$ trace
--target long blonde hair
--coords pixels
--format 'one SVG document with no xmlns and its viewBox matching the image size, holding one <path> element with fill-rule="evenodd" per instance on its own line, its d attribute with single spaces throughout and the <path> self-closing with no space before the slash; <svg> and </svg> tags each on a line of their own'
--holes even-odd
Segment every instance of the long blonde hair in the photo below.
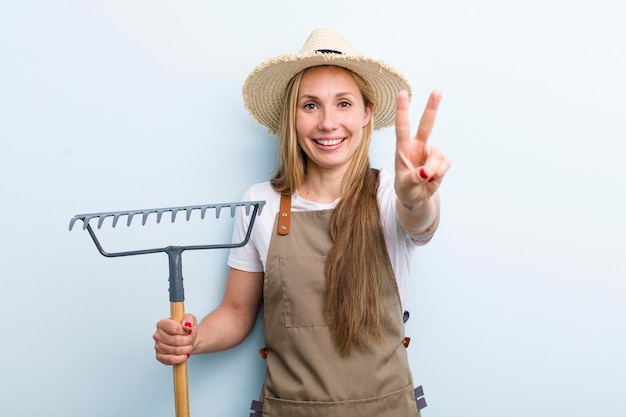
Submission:
<svg viewBox="0 0 626 417">
<path fill-rule="evenodd" d="M 377 197 L 379 171 L 370 168 L 369 151 L 373 128 L 373 117 L 370 117 L 369 123 L 363 127 L 362 138 L 342 182 L 341 199 L 333 211 L 330 221 L 330 232 L 334 245 L 327 257 L 325 266 L 326 282 L 325 314 L 337 351 L 348 356 L 354 347 L 365 348 L 373 342 L 383 342 L 383 314 L 382 295 L 393 282 L 393 272 L 388 256 L 383 234 Z M 278 169 L 270 184 L 281 194 L 292 195 L 305 179 L 307 158 L 297 142 L 295 123 L 300 81 L 304 70 L 292 78 L 286 89 L 278 134 L 279 143 Z M 366 107 L 375 108 L 375 96 L 367 84 L 359 75 L 349 71 L 359 87 Z"/>
</svg>

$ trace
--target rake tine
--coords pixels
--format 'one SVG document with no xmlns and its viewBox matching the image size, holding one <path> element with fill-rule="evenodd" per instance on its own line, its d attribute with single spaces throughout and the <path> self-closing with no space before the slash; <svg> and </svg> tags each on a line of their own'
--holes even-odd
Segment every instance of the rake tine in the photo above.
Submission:
<svg viewBox="0 0 626 417">
<path fill-rule="evenodd" d="M 112 227 L 115 228 L 118 222 L 121 215 L 120 214 L 116 214 L 113 216 Z"/>
<path fill-rule="evenodd" d="M 231 210 L 231 218 L 235 216 L 235 213 L 237 205 L 232 205 L 230 206 Z"/>
<path fill-rule="evenodd" d="M 107 216 L 106 215 L 104 216 L 100 216 L 98 219 L 98 223 L 97 228 L 100 229 L 101 229 L 102 225 L 104 222 Z"/>
<path fill-rule="evenodd" d="M 128 212 L 127 215 L 128 213 L 127 227 L 129 227 L 131 225 L 132 221 L 133 218 L 136 213 L 137 212 Z"/>
<path fill-rule="evenodd" d="M 85 223 L 83 228 L 86 229 L 89 223 L 93 218 L 97 218 L 99 216 L 86 216 L 84 220 Z"/>
<path fill-rule="evenodd" d="M 202 206 L 201 209 L 201 219 L 204 219 L 205 217 L 206 212 L 208 207 L 206 206 Z"/>
<path fill-rule="evenodd" d="M 72 230 L 77 219 L 78 218 L 74 217 L 70 220 L 69 229 L 70 232 Z"/>
<path fill-rule="evenodd" d="M 147 218 L 150 212 L 148 211 L 142 213 L 142 225 L 145 225 L 147 220 Z"/>
<path fill-rule="evenodd" d="M 191 216 L 192 212 L 195 208 L 187 208 L 186 211 L 186 220 L 189 221 Z"/>
<path fill-rule="evenodd" d="M 157 224 L 160 224 L 162 216 L 164 212 L 164 210 L 158 210 L 157 213 Z"/>
<path fill-rule="evenodd" d="M 80 217 L 80 218 L 83 222 L 83 224 L 82 229 L 84 230 L 88 229 L 87 228 L 88 219 L 87 218 L 83 216 L 84 217 Z"/>
<path fill-rule="evenodd" d="M 171 218 L 172 223 L 176 222 L 175 221 L 175 219 L 179 210 L 179 209 L 174 208 L 176 209 L 172 209 L 171 212 L 172 213 Z"/>
</svg>

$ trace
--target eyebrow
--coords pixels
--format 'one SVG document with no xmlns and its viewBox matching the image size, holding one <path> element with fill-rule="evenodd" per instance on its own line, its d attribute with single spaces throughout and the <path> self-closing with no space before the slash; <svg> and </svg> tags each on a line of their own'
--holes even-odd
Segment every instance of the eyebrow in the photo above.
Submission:
<svg viewBox="0 0 626 417">
<path fill-rule="evenodd" d="M 338 98 L 347 96 L 354 97 L 358 97 L 356 96 L 352 92 L 346 91 L 344 92 L 340 92 L 336 94 L 335 94 L 334 98 Z M 299 101 L 303 99 L 307 99 L 318 100 L 319 98 L 318 96 L 311 94 L 304 94 L 299 97 L 298 101 Z"/>
</svg>

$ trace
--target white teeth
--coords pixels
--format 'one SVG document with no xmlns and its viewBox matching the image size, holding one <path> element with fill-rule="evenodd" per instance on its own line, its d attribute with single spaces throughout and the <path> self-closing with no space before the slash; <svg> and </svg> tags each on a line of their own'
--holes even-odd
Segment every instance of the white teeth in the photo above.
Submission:
<svg viewBox="0 0 626 417">
<path fill-rule="evenodd" d="M 342 139 L 329 139 L 327 140 L 316 140 L 317 143 L 326 146 L 331 146 L 336 145 L 342 142 L 344 140 Z"/>
</svg>

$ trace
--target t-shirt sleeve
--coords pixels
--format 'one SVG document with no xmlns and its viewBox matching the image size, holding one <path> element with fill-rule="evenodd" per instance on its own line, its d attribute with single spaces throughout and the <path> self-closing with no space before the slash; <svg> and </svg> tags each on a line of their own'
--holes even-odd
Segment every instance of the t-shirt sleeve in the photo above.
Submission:
<svg viewBox="0 0 626 417">
<path fill-rule="evenodd" d="M 253 229 L 250 239 L 246 245 L 238 248 L 231 248 L 228 259 L 228 265 L 233 268 L 249 272 L 262 272 L 264 269 L 259 253 L 256 247 L 255 230 Z M 233 243 L 241 242 L 245 239 L 250 223 L 251 218 L 243 209 L 236 212 L 232 238 Z M 242 197 L 241 201 L 254 201 L 251 194 L 251 189 L 248 189 Z"/>
</svg>

